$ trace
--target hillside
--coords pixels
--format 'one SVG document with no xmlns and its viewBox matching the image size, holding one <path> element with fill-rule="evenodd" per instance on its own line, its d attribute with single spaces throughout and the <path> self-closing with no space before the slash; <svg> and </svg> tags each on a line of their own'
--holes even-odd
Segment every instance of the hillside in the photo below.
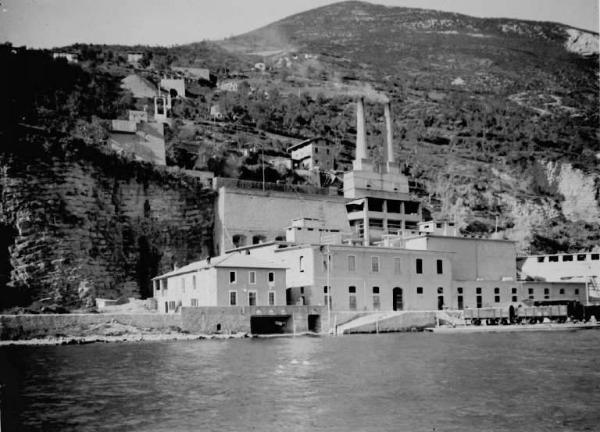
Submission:
<svg viewBox="0 0 600 432">
<path fill-rule="evenodd" d="M 327 97 L 363 95 L 376 104 L 387 96 L 393 101 L 398 154 L 409 164 L 411 175 L 429 184 L 428 198 L 436 215 L 458 219 L 469 232 L 482 233 L 494 231 L 497 223 L 501 234 L 519 241 L 521 249 L 542 252 L 591 247 L 596 244 L 599 218 L 598 201 L 599 108 L 598 87 L 598 35 L 556 23 L 532 22 L 509 19 L 481 19 L 453 13 L 375 5 L 363 2 L 342 2 L 289 17 L 260 29 L 222 41 L 220 45 L 230 51 L 261 56 L 266 64 L 272 66 L 271 76 L 283 77 L 278 84 L 283 93 L 291 87 Z M 370 139 L 373 145 L 381 144 L 381 108 L 376 105 Z M 352 129 L 338 135 L 349 147 L 352 143 Z M 552 169 L 577 174 L 570 177 L 552 175 Z"/>
</svg>

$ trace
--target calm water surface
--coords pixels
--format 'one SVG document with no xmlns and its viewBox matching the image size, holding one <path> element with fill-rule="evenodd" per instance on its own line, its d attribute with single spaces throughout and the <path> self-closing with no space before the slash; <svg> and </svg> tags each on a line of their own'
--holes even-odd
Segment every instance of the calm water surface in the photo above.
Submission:
<svg viewBox="0 0 600 432">
<path fill-rule="evenodd" d="M 0 347 L 0 380 L 5 383 L 3 407 L 3 432 L 10 426 L 23 430 L 95 431 L 99 430 L 166 431 L 543 431 L 600 431 L 600 330 L 562 333 L 538 333 L 471 335 L 399 334 L 348 336 L 333 338 L 294 338 L 211 341 L 105 344 L 51 347 Z"/>
</svg>

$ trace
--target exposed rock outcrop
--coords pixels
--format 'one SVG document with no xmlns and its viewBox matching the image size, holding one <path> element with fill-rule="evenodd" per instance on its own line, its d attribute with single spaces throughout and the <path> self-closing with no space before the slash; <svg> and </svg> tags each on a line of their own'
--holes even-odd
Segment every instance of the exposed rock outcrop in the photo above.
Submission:
<svg viewBox="0 0 600 432">
<path fill-rule="evenodd" d="M 126 162 L 116 157 L 80 158 L 55 155 L 44 158 L 10 154 L 0 156 L 0 186 L 1 190 L 0 221 L 13 236 L 0 246 L 9 255 L 2 257 L 12 268 L 8 285 L 0 289 L 0 304 L 26 303 L 45 298 L 64 305 L 85 306 L 93 302 L 92 298 L 144 297 L 152 294 L 150 279 L 159 273 L 192 260 L 206 257 L 212 250 L 213 192 L 202 188 L 194 179 L 158 170 L 148 165 Z"/>
</svg>

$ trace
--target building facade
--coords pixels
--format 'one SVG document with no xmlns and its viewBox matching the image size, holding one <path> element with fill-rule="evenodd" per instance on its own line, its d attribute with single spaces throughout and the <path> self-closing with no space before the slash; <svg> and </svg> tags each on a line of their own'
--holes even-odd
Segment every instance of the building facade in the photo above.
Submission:
<svg viewBox="0 0 600 432">
<path fill-rule="evenodd" d="M 154 297 L 157 302 L 159 312 L 166 313 L 178 312 L 181 307 L 232 306 L 270 306 L 285 305 L 286 269 L 282 264 L 270 262 L 242 254 L 215 257 L 209 260 L 195 262 L 153 279 Z"/>
<path fill-rule="evenodd" d="M 322 138 L 315 138 L 301 142 L 290 147 L 288 151 L 291 155 L 292 163 L 292 167 L 296 169 L 307 170 L 318 168 L 322 170 L 331 170 L 335 168 L 335 159 L 334 150 L 331 142 Z"/>
</svg>

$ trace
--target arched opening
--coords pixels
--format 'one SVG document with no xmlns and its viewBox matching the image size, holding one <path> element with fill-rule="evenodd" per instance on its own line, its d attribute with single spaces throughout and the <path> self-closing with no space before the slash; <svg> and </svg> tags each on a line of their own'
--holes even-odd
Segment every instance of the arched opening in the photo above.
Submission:
<svg viewBox="0 0 600 432">
<path fill-rule="evenodd" d="M 4 224 L 0 224 L 0 309 L 17 305 L 24 305 L 30 300 L 26 297 L 26 293 L 22 290 L 9 285 L 13 268 L 10 260 L 11 256 L 10 248 L 14 245 L 17 232 L 14 227 Z"/>
<path fill-rule="evenodd" d="M 179 95 L 178 94 L 177 90 L 173 89 L 171 89 L 170 88 L 169 93 L 171 97 L 171 98 L 175 98 Z"/>
<path fill-rule="evenodd" d="M 244 246 L 246 243 L 246 236 L 245 236 L 241 234 L 237 234 L 233 236 L 232 240 L 234 247 L 238 248 L 239 247 Z"/>
<path fill-rule="evenodd" d="M 252 239 L 252 244 L 258 244 L 266 242 L 266 237 L 263 235 L 254 235 Z"/>
<path fill-rule="evenodd" d="M 393 296 L 393 303 L 392 301 L 394 311 L 398 311 L 403 310 L 403 291 L 400 287 L 395 287 L 392 292 Z"/>
</svg>

